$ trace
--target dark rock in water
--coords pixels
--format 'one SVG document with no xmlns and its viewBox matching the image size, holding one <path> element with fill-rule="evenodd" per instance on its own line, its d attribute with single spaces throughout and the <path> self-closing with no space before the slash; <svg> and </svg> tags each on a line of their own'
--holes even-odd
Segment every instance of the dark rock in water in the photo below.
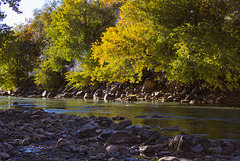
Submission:
<svg viewBox="0 0 240 161">
<path fill-rule="evenodd" d="M 152 115 L 151 118 L 164 118 L 164 116 L 156 114 L 154 115 Z"/>
<path fill-rule="evenodd" d="M 133 118 L 147 118 L 147 115 L 141 115 L 140 116 L 136 116 Z"/>
<path fill-rule="evenodd" d="M 156 85 L 155 82 L 147 78 L 145 81 L 141 91 L 144 92 L 146 92 L 152 90 L 155 86 Z"/>
<path fill-rule="evenodd" d="M 112 120 L 118 120 L 116 121 L 123 120 L 126 118 L 121 116 L 115 116 L 117 117 L 113 117 Z"/>
<path fill-rule="evenodd" d="M 121 122 L 117 125 L 116 124 L 116 129 L 124 129 L 128 126 L 131 126 L 132 125 L 132 121 L 130 120 L 126 120 Z"/>
<path fill-rule="evenodd" d="M 189 151 L 189 148 L 191 144 L 190 138 L 188 136 L 184 135 L 177 135 L 173 137 L 170 141 L 168 145 L 170 148 L 175 150 L 179 152 L 184 152 Z"/>
<path fill-rule="evenodd" d="M 181 130 L 178 126 L 174 126 L 172 127 L 162 128 L 162 130 L 171 131 L 177 131 Z"/>
<path fill-rule="evenodd" d="M 108 139 L 107 143 L 113 144 L 128 143 L 136 143 L 139 139 L 138 137 L 132 134 L 127 131 L 117 131 Z"/>
<path fill-rule="evenodd" d="M 19 105 L 19 103 L 17 102 L 13 102 L 12 105 Z"/>
<path fill-rule="evenodd" d="M 110 100 L 114 100 L 115 98 L 113 95 L 109 94 L 105 94 L 104 99 L 105 101 Z"/>
</svg>

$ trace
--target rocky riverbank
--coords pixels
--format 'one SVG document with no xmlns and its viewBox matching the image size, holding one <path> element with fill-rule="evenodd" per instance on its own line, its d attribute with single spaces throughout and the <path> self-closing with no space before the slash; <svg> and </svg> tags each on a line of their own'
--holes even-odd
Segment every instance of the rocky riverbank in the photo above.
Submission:
<svg viewBox="0 0 240 161">
<path fill-rule="evenodd" d="M 43 160 L 54 161 L 68 160 L 73 161 L 78 160 L 104 160 L 108 161 L 120 160 L 139 161 L 148 160 L 171 161 L 234 161 L 240 160 L 240 147 L 236 142 L 229 140 L 225 140 L 217 141 L 206 139 L 202 137 L 189 135 L 182 133 L 173 137 L 167 137 L 154 130 L 153 131 L 151 126 L 132 125 L 131 121 L 119 116 L 112 118 L 91 116 L 90 118 L 73 115 L 68 115 L 52 113 L 48 113 L 41 109 L 30 110 L 26 112 L 17 110 L 10 109 L 5 111 L 0 110 L 0 160 L 16 161 L 31 160 Z"/>
<path fill-rule="evenodd" d="M 171 102 L 178 102 L 194 104 L 214 104 L 240 107 L 240 90 L 230 91 L 220 91 L 222 90 L 211 91 L 207 89 L 202 87 L 198 84 L 188 86 L 165 82 L 167 81 L 162 78 L 156 80 L 155 77 L 147 77 L 144 81 L 137 84 L 132 84 L 127 82 L 123 83 L 112 83 L 102 82 L 97 85 L 86 87 L 80 90 L 78 89 L 63 86 L 57 90 L 49 91 L 39 90 L 34 84 L 30 84 L 30 85 L 23 88 L 18 88 L 14 91 L 7 91 L 0 93 L 4 96 L 30 97 L 60 98 L 92 99 L 97 100 L 102 100 L 109 101 L 107 100 L 128 101 L 148 101 Z"/>
</svg>

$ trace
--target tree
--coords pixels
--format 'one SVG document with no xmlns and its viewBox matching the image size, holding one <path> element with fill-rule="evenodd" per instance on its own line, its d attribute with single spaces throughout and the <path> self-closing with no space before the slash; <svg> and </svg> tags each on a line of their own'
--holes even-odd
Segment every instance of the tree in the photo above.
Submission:
<svg viewBox="0 0 240 161">
<path fill-rule="evenodd" d="M 57 72 L 62 74 L 62 77 L 64 77 L 68 70 L 69 72 L 67 78 L 69 82 L 73 82 L 80 81 L 75 79 L 75 75 L 81 72 L 73 73 L 69 71 L 74 69 L 79 65 L 79 69 L 82 71 L 84 65 L 85 78 L 89 78 L 87 75 L 88 71 L 95 64 L 93 60 L 89 59 L 91 56 L 91 44 L 97 40 L 99 40 L 103 32 L 110 26 L 114 26 L 116 19 L 116 15 L 117 5 L 104 5 L 98 1 L 77 0 L 63 0 L 62 5 L 52 12 L 50 25 L 47 31 L 47 35 L 50 39 L 49 44 L 44 53 L 44 58 L 37 73 L 41 73 L 41 70 L 50 70 L 53 72 Z M 36 80 L 44 76 L 36 74 Z M 44 84 L 44 82 L 37 81 L 37 84 L 40 85 Z M 64 64 L 58 62 L 64 62 Z"/>
<path fill-rule="evenodd" d="M 218 88 L 225 89 L 233 89 L 239 87 L 239 67 L 240 63 L 239 54 L 239 17 L 239 1 L 234 0 L 226 1 L 211 0 L 207 1 L 197 0 L 168 0 L 170 1 L 158 0 L 152 1 L 146 0 L 141 1 L 126 1 L 121 8 L 120 19 L 115 28 L 109 28 L 102 38 L 102 42 L 96 44 L 92 47 L 94 59 L 100 62 L 100 66 L 94 73 L 94 78 L 99 80 L 118 81 L 124 81 L 128 80 L 135 82 L 141 80 L 141 71 L 145 68 L 151 69 L 157 72 L 162 71 L 169 80 L 188 84 L 197 81 L 201 82 L 212 89 Z"/>
</svg>

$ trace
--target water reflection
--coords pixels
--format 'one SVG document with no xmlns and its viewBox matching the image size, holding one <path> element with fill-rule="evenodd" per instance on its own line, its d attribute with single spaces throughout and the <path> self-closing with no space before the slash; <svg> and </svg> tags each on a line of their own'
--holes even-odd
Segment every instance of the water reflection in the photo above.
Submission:
<svg viewBox="0 0 240 161">
<path fill-rule="evenodd" d="M 152 125 L 163 128 L 178 125 L 182 130 L 178 132 L 169 132 L 163 135 L 171 136 L 183 132 L 196 135 L 201 135 L 213 139 L 235 139 L 240 140 L 240 108 L 209 106 L 195 106 L 173 103 L 140 102 L 125 103 L 123 102 L 110 102 L 86 100 L 66 99 L 55 99 L 25 98 L 4 97 L 0 97 L 0 109 L 8 109 L 12 108 L 26 110 L 37 108 L 41 108 L 49 112 L 72 114 L 89 117 L 90 115 L 111 117 L 121 116 L 126 117 L 132 120 L 133 124 Z M 149 118 L 153 115 L 162 115 L 164 118 Z M 135 118 L 135 116 L 139 116 L 141 115 L 147 115 L 147 118 Z M 13 102 L 18 102 L 18 105 L 13 105 Z M 160 128 L 157 128 L 158 131 L 163 132 Z"/>
</svg>

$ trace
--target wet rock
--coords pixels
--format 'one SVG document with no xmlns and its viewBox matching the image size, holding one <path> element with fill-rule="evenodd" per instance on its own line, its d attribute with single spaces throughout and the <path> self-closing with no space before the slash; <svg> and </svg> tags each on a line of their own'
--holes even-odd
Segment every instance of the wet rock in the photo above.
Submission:
<svg viewBox="0 0 240 161">
<path fill-rule="evenodd" d="M 91 135 L 96 133 L 95 129 L 97 128 L 93 125 L 91 124 L 87 124 L 83 126 L 78 130 L 78 133 L 81 135 Z"/>
<path fill-rule="evenodd" d="M 129 154 L 129 149 L 125 146 L 121 146 L 118 151 L 119 151 L 121 155 L 125 155 Z"/>
<path fill-rule="evenodd" d="M 0 120 L 0 127 L 4 127 L 4 123 Z"/>
<path fill-rule="evenodd" d="M 181 130 L 180 127 L 176 126 L 171 126 L 173 127 L 162 128 L 162 130 L 171 131 L 177 131 Z"/>
<path fill-rule="evenodd" d="M 196 152 L 194 153 L 199 153 L 203 152 L 204 149 L 203 146 L 198 144 L 199 145 L 192 146 L 190 147 L 191 151 Z"/>
<path fill-rule="evenodd" d="M 164 116 L 156 114 L 154 115 L 153 115 L 149 118 L 164 118 Z"/>
<path fill-rule="evenodd" d="M 145 81 L 141 91 L 143 92 L 147 92 L 152 90 L 155 86 L 155 82 L 151 80 L 150 80 L 148 77 Z"/>
<path fill-rule="evenodd" d="M 150 145 L 145 145 L 147 146 L 140 146 L 139 151 L 142 153 L 153 153 L 154 151 L 154 146 Z"/>
<path fill-rule="evenodd" d="M 124 100 L 127 101 L 137 101 L 137 97 L 134 95 L 128 95 L 127 98 L 126 96 Z"/>
<path fill-rule="evenodd" d="M 141 115 L 139 116 L 135 116 L 135 118 L 147 118 L 147 115 Z"/>
<path fill-rule="evenodd" d="M 132 125 L 132 121 L 130 120 L 126 120 L 121 122 L 117 125 L 116 124 L 116 128 L 119 129 L 125 129 L 127 127 Z"/>
<path fill-rule="evenodd" d="M 0 158 L 1 158 L 5 160 L 11 157 L 10 156 L 9 154 L 4 152 L 0 152 Z"/>
<path fill-rule="evenodd" d="M 108 139 L 107 143 L 113 144 L 128 143 L 136 143 L 139 139 L 138 137 L 132 134 L 127 131 L 116 131 L 116 132 L 112 134 L 112 136 Z"/>
<path fill-rule="evenodd" d="M 115 116 L 117 117 L 113 117 L 112 119 L 117 121 L 124 120 L 125 120 L 125 117 L 119 116 Z"/>
<path fill-rule="evenodd" d="M 11 150 L 14 149 L 14 146 L 6 142 L 4 142 L 3 145 L 7 150 Z"/>
<path fill-rule="evenodd" d="M 110 145 L 106 147 L 106 151 L 109 153 L 116 153 L 118 151 L 118 147 L 115 145 Z"/>
<path fill-rule="evenodd" d="M 176 157 L 172 156 L 165 156 L 167 157 L 163 157 L 158 160 L 159 161 L 179 161 L 181 160 Z"/>
<path fill-rule="evenodd" d="M 209 152 L 215 154 L 221 154 L 222 150 L 223 149 L 219 146 L 217 147 L 213 147 L 209 148 Z"/>
<path fill-rule="evenodd" d="M 21 144 L 24 146 L 29 145 L 31 143 L 31 139 L 29 138 L 25 138 L 22 142 Z"/>
<path fill-rule="evenodd" d="M 112 129 L 106 129 L 99 135 L 101 138 L 105 138 L 105 139 L 110 137 L 115 131 Z"/>
<path fill-rule="evenodd" d="M 42 93 L 42 97 L 46 97 L 47 95 L 47 91 L 45 91 Z"/>
<path fill-rule="evenodd" d="M 104 99 L 106 101 L 110 100 L 114 100 L 115 99 L 114 95 L 109 94 L 105 94 Z"/>
<path fill-rule="evenodd" d="M 103 94 L 102 90 L 98 89 L 97 89 L 95 93 L 93 94 L 93 98 L 94 100 L 98 100 L 101 99 L 101 98 Z"/>
<path fill-rule="evenodd" d="M 179 152 L 185 152 L 189 150 L 189 145 L 190 147 L 191 143 L 188 137 L 184 135 L 178 135 L 174 136 L 170 141 L 169 144 L 168 144 L 170 148 L 174 149 Z"/>
<path fill-rule="evenodd" d="M 93 94 L 91 92 L 87 92 L 86 94 L 85 92 L 83 99 L 93 99 Z"/>
<path fill-rule="evenodd" d="M 36 109 L 30 114 L 35 115 L 43 115 L 45 113 L 44 110 L 40 109 Z"/>
<path fill-rule="evenodd" d="M 154 146 L 154 152 L 157 153 L 164 150 L 165 149 L 165 145 L 163 144 L 158 144 Z"/>
</svg>

